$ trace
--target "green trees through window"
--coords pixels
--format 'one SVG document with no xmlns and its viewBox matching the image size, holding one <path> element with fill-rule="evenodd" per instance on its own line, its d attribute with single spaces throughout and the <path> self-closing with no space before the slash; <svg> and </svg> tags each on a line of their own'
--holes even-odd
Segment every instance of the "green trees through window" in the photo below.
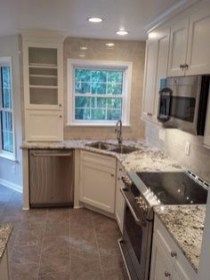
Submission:
<svg viewBox="0 0 210 280">
<path fill-rule="evenodd" d="M 124 71 L 120 69 L 119 70 L 113 69 L 93 69 L 81 68 L 77 67 L 79 68 L 74 68 L 74 83 L 75 105 L 75 120 L 114 121 L 122 118 L 122 109 L 123 87 L 123 81 Z"/>
</svg>

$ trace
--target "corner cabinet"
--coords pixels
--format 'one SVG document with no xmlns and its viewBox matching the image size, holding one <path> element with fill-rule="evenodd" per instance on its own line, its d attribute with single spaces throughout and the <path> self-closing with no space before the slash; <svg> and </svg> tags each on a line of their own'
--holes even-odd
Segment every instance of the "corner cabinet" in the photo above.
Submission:
<svg viewBox="0 0 210 280">
<path fill-rule="evenodd" d="M 153 239 L 152 257 L 151 264 L 150 280 L 161 280 L 165 279 L 182 280 L 197 280 L 197 273 L 193 269 L 182 252 L 180 248 L 179 248 L 157 216 L 155 216 L 155 221 Z"/>
<path fill-rule="evenodd" d="M 116 158 L 100 154 L 85 151 L 81 151 L 80 164 L 80 178 L 79 182 L 80 188 L 80 201 L 86 204 L 114 215 L 115 207 L 115 196 L 116 174 Z"/>
<path fill-rule="evenodd" d="M 25 141 L 58 141 L 63 140 L 63 36 L 56 34 L 22 34 L 23 42 L 23 69 L 24 91 L 25 128 Z"/>
</svg>

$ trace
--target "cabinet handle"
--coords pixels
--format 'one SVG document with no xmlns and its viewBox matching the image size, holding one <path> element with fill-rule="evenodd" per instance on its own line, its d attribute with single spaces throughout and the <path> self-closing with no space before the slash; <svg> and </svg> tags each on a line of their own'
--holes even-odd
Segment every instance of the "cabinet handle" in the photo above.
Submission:
<svg viewBox="0 0 210 280">
<path fill-rule="evenodd" d="M 59 115 L 59 118 L 62 118 L 62 115 Z"/>
<path fill-rule="evenodd" d="M 187 71 L 189 67 L 189 65 L 188 64 L 184 64 L 184 67 Z"/>
<path fill-rule="evenodd" d="M 114 174 L 111 174 L 111 177 L 114 177 Z"/>
<path fill-rule="evenodd" d="M 171 252 L 171 257 L 177 257 L 177 253 L 174 251 Z"/>
<path fill-rule="evenodd" d="M 62 104 L 59 104 L 59 107 L 62 107 Z"/>
<path fill-rule="evenodd" d="M 170 276 L 172 275 L 168 272 L 166 270 L 164 274 L 166 278 L 172 277 Z"/>
<path fill-rule="evenodd" d="M 151 117 L 153 114 L 151 113 L 146 113 L 148 114 L 146 115 Z"/>
<path fill-rule="evenodd" d="M 180 68 L 183 69 L 184 68 L 184 64 L 180 64 Z"/>
</svg>

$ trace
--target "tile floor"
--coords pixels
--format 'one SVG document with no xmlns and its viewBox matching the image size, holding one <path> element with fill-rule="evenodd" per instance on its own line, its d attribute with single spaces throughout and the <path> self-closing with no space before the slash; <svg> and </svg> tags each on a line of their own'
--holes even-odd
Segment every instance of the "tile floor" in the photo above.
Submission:
<svg viewBox="0 0 210 280">
<path fill-rule="evenodd" d="M 126 279 L 122 260 L 117 243 L 120 233 L 115 221 L 106 217 L 85 209 L 46 209 L 26 211 L 21 211 L 22 203 L 21 194 L 0 186 L 0 223 L 9 222 L 13 224 L 14 228 L 9 244 L 9 256 L 10 274 L 11 280 L 105 280 L 119 280 Z"/>
</svg>

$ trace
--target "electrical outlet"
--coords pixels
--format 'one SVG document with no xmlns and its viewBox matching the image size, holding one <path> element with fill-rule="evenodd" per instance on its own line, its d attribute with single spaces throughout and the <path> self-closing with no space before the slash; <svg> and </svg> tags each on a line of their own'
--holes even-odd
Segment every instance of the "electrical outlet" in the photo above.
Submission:
<svg viewBox="0 0 210 280">
<path fill-rule="evenodd" d="M 159 140 L 163 141 L 164 142 L 165 142 L 166 134 L 165 129 L 159 129 Z"/>
<path fill-rule="evenodd" d="M 188 157 L 190 154 L 190 149 L 191 145 L 189 141 L 187 141 L 185 145 L 185 153 Z"/>
</svg>

